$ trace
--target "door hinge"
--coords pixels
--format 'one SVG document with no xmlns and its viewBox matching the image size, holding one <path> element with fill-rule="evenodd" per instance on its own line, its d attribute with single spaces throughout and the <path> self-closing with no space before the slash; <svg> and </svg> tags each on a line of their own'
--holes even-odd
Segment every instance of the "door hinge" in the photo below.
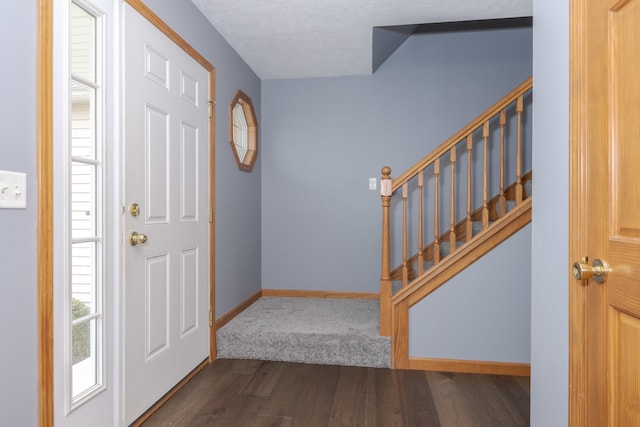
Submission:
<svg viewBox="0 0 640 427">
<path fill-rule="evenodd" d="M 213 117 L 213 111 L 214 103 L 211 101 L 209 101 L 208 104 L 208 117 L 211 118 Z"/>
<path fill-rule="evenodd" d="M 213 312 L 211 311 L 209 311 L 209 327 L 213 327 Z"/>
<path fill-rule="evenodd" d="M 212 223 L 213 221 L 213 211 L 210 207 L 208 210 L 208 217 L 209 223 Z"/>
</svg>

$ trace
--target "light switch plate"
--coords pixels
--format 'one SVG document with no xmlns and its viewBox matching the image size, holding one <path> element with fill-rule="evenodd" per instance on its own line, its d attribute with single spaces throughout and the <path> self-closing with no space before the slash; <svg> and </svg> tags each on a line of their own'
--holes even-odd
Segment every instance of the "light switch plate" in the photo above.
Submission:
<svg viewBox="0 0 640 427">
<path fill-rule="evenodd" d="M 377 188 L 377 178 L 369 178 L 369 190 L 376 190 Z"/>
<path fill-rule="evenodd" d="M 4 171 L 0 171 L 0 209 L 25 209 L 27 204 L 26 205 L 27 190 L 26 186 L 27 180 L 27 175 L 23 173 Z"/>
</svg>

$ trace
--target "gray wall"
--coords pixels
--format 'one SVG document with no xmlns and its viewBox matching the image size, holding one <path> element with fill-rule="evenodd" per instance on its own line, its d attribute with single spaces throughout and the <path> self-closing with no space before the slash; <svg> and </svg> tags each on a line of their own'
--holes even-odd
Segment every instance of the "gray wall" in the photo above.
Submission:
<svg viewBox="0 0 640 427">
<path fill-rule="evenodd" d="M 415 306 L 410 309 L 409 349 L 411 357 L 441 358 L 526 363 L 530 363 L 531 251 L 531 225 L 528 225 L 505 241 Z"/>
<path fill-rule="evenodd" d="M 378 290 L 380 269 L 380 199 L 377 191 L 367 191 L 367 178 L 380 176 L 380 167 L 387 165 L 398 175 L 522 81 L 531 75 L 532 29 L 510 29 L 413 35 L 372 76 L 287 80 L 267 80 L 262 83 L 263 124 L 262 129 L 262 287 L 267 288 L 374 292 Z"/>
<path fill-rule="evenodd" d="M 260 290 L 261 254 L 261 151 L 251 173 L 239 171 L 229 144 L 228 117 L 228 106 L 239 88 L 252 98 L 260 130 L 261 122 L 261 82 L 255 74 L 212 26 L 189 0 L 145 0 L 148 6 L 216 67 L 216 162 L 216 317 L 221 316 Z"/>
<path fill-rule="evenodd" d="M 535 427 L 568 425 L 568 297 L 569 266 L 568 251 L 568 104 L 568 78 L 569 72 L 568 49 L 569 8 L 567 0 L 534 0 L 534 7 L 534 137 L 533 160 L 536 173 L 532 241 L 532 303 L 531 362 L 532 366 L 531 389 L 531 425 Z"/>
<path fill-rule="evenodd" d="M 27 210 L 0 210 L 0 337 L 2 349 L 0 353 L 0 410 L 3 425 L 35 426 L 37 422 L 37 324 L 36 267 L 37 263 L 36 232 L 37 193 L 36 188 L 36 114 L 35 110 L 36 30 L 36 1 L 4 2 L 0 5 L 0 25 L 5 36 L 0 39 L 0 55 L 3 59 L 3 66 L 0 70 L 0 79 L 3 83 L 0 87 L 0 127 L 2 134 L 0 140 L 0 170 L 24 172 L 28 174 Z"/>
</svg>

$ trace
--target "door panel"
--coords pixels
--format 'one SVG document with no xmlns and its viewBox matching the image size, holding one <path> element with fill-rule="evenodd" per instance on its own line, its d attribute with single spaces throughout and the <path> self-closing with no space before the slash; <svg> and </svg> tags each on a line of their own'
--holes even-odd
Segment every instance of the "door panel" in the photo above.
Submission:
<svg viewBox="0 0 640 427">
<path fill-rule="evenodd" d="M 640 33 L 637 28 L 640 18 L 640 1 L 626 1 L 614 6 L 610 19 L 611 58 L 610 65 L 612 76 L 611 98 L 613 102 L 611 116 L 613 154 L 612 163 L 612 193 L 612 216 L 615 235 L 621 238 L 640 238 L 640 217 L 631 206 L 640 206 L 640 188 L 637 184 L 637 168 L 640 163 L 640 152 L 637 148 L 640 132 L 640 83 L 638 76 L 639 62 L 637 52 L 640 45 Z"/>
<path fill-rule="evenodd" d="M 638 398 L 640 394 L 640 339 L 640 319 L 634 315 L 630 315 L 612 308 L 609 311 L 609 328 L 611 361 L 610 378 L 610 393 L 612 405 L 610 419 L 612 426 L 635 426 L 640 425 L 640 418 L 638 408 Z"/>
<path fill-rule="evenodd" d="M 146 273 L 144 277 L 146 293 L 144 297 L 146 313 L 147 313 L 145 324 L 145 340 L 147 347 L 145 362 L 147 362 L 162 352 L 168 349 L 169 343 L 169 323 L 170 319 L 169 310 L 169 254 L 150 256 L 146 258 Z M 138 319 L 132 319 L 133 322 Z"/>
<path fill-rule="evenodd" d="M 198 166 L 198 154 L 200 150 L 199 144 L 198 131 L 196 128 L 181 121 L 181 183 L 179 192 L 181 200 L 181 222 L 194 221 L 198 222 L 198 177 L 200 173 Z"/>
<path fill-rule="evenodd" d="M 140 216 L 125 214 L 125 422 L 131 423 L 205 359 L 209 353 L 209 225 L 207 211 L 209 205 L 209 125 L 208 110 L 209 72 L 159 30 L 127 4 L 125 10 L 125 99 L 124 192 L 126 206 L 136 202 L 140 207 Z M 128 236 L 133 231 L 145 235 L 148 239 L 131 247 Z"/>
<path fill-rule="evenodd" d="M 198 329 L 198 310 L 199 306 L 198 295 L 198 261 L 199 257 L 198 248 L 182 250 L 181 275 L 181 305 L 182 319 L 181 337 L 185 337 L 189 333 Z"/>
<path fill-rule="evenodd" d="M 169 157 L 170 139 L 169 131 L 170 127 L 168 114 L 150 105 L 145 105 L 146 110 L 145 119 L 145 139 L 144 162 L 146 173 L 145 180 L 139 184 L 144 185 L 146 194 L 145 203 L 147 214 L 147 223 L 165 224 L 169 223 L 169 204 L 170 200 L 169 179 L 170 174 L 168 162 Z"/>
</svg>

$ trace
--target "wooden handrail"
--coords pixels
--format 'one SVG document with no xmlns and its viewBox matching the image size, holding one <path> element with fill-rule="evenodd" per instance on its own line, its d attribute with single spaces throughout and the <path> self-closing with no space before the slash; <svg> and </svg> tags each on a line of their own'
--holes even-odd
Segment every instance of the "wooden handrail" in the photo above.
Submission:
<svg viewBox="0 0 640 427">
<path fill-rule="evenodd" d="M 505 108 L 520 96 L 524 94 L 533 87 L 533 79 L 530 77 L 476 118 L 457 132 L 401 175 L 392 181 L 392 191 L 394 192 L 404 184 L 417 175 L 420 171 L 424 169 L 452 148 L 458 143 L 479 128 L 486 122 Z"/>
</svg>

